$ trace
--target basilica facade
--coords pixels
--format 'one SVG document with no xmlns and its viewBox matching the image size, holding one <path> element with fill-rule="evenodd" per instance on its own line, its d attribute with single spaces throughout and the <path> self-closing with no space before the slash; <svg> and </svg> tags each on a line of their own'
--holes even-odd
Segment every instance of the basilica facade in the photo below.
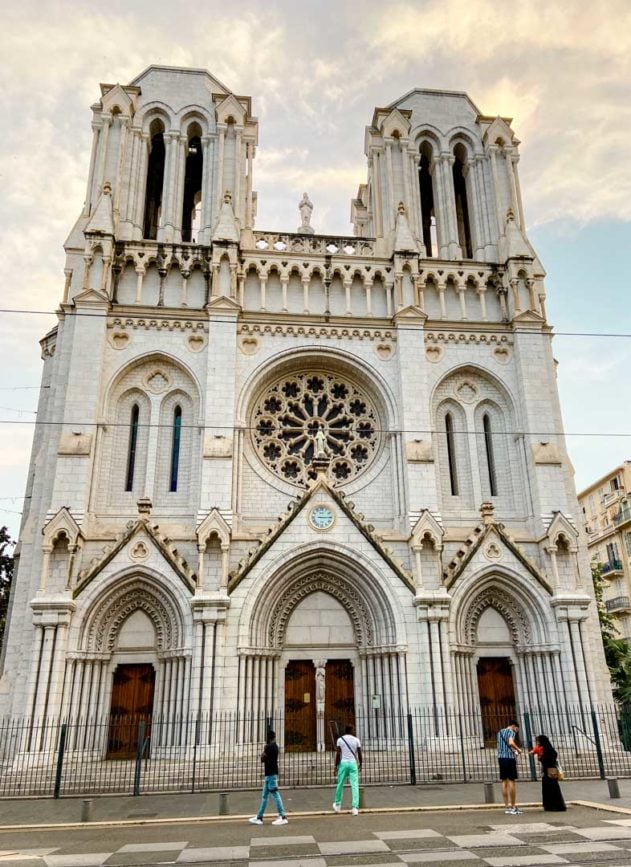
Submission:
<svg viewBox="0 0 631 867">
<path fill-rule="evenodd" d="M 141 714 L 157 717 L 235 712 L 245 719 L 292 712 L 297 719 L 293 742 L 321 750 L 329 719 L 376 710 L 399 713 L 413 707 L 456 708 L 483 722 L 489 709 L 567 708 L 611 699 L 559 404 L 542 266 L 527 237 L 519 179 L 519 145 L 508 118 L 483 115 L 465 93 L 415 89 L 373 114 L 364 132 L 367 174 L 351 203 L 352 236 L 317 234 L 310 196 L 296 191 L 298 227 L 277 233 L 257 228 L 254 172 L 258 127 L 250 97 L 237 96 L 206 71 L 152 66 L 127 85 L 103 84 L 93 110 L 93 138 L 85 205 L 66 242 L 65 284 L 56 327 L 42 339 L 43 379 L 0 685 L 0 715 L 36 719 Z"/>
</svg>

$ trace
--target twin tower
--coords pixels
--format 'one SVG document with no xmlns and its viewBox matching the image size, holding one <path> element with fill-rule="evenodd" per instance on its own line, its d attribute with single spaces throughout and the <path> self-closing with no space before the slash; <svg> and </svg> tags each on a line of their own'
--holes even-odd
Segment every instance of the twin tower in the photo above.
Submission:
<svg viewBox="0 0 631 867">
<path fill-rule="evenodd" d="M 302 195 L 299 229 L 282 232 L 259 229 L 253 176 L 258 130 L 250 98 L 235 95 L 205 71 L 153 66 L 128 85 L 104 85 L 93 109 L 93 138 L 85 206 L 66 243 L 66 280 L 57 326 L 42 339 L 44 373 L 0 689 L 0 712 L 15 716 L 107 719 L 118 715 L 207 720 L 228 711 L 247 721 L 221 749 L 263 738 L 266 718 L 281 714 L 284 748 L 324 750 L 329 725 L 381 713 L 380 732 L 401 724 L 398 714 L 414 707 L 458 709 L 466 716 L 465 737 L 484 743 L 508 713 L 546 711 L 540 728 L 570 731 L 569 709 L 608 699 L 609 692 L 585 548 L 579 534 L 571 465 L 566 454 L 545 305 L 544 271 L 526 235 L 518 172 L 518 143 L 507 118 L 483 116 L 465 93 L 416 89 L 374 113 L 364 135 L 368 174 L 351 203 L 352 234 L 342 237 L 314 232 L 309 196 Z M 88 746 L 106 758 L 125 755 L 136 742 L 98 736 Z M 421 742 L 431 745 L 440 731 L 428 729 Z"/>
</svg>

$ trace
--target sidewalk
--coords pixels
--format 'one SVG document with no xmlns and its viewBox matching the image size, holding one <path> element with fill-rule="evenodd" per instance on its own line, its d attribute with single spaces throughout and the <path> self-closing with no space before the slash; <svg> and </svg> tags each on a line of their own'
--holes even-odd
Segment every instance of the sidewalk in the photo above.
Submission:
<svg viewBox="0 0 631 867">
<path fill-rule="evenodd" d="M 219 794 L 212 792 L 196 794 L 167 794 L 132 796 L 105 796 L 92 798 L 91 821 L 132 824 L 211 818 L 219 816 Z M 484 806 L 484 788 L 482 783 L 464 784 L 428 784 L 393 786 L 367 786 L 364 790 L 364 809 L 407 810 L 470 806 Z M 82 797 L 58 799 L 17 799 L 0 801 L 0 828 L 11 826 L 48 826 L 80 823 Z M 580 800 L 600 803 L 607 807 L 623 807 L 631 809 L 631 779 L 619 780 L 621 799 L 610 799 L 606 781 L 594 780 L 564 782 L 562 786 L 566 801 Z M 318 813 L 332 810 L 333 782 L 329 788 L 280 788 L 287 813 Z M 259 790 L 227 793 L 228 816 L 251 816 L 256 811 L 259 801 Z M 519 782 L 518 787 L 518 802 L 523 805 L 540 803 L 541 783 Z M 500 783 L 494 785 L 495 803 L 502 806 Z M 346 792 L 345 799 L 350 803 L 350 792 Z"/>
</svg>

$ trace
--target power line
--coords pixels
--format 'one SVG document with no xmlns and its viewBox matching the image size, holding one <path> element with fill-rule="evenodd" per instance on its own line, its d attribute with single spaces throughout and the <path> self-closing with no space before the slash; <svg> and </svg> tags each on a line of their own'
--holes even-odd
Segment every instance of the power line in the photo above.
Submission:
<svg viewBox="0 0 631 867">
<path fill-rule="evenodd" d="M 166 308 L 154 308 L 149 312 L 136 311 L 123 313 L 109 312 L 105 313 L 73 311 L 69 314 L 73 317 L 103 318 L 170 319 L 189 320 L 197 316 L 202 323 L 212 322 L 225 324 L 224 317 L 201 317 L 202 310 L 196 308 L 187 313 L 178 309 Z M 337 314 L 313 313 L 313 317 L 320 317 L 309 325 L 300 325 L 307 328 L 325 325 L 347 328 L 392 328 L 399 332 L 418 330 L 408 326 L 390 323 L 391 317 L 375 317 L 375 324 L 367 323 L 368 316 L 344 317 Z M 485 325 L 478 326 L 474 320 L 450 320 L 433 320 L 427 331 L 446 330 L 461 330 L 487 334 L 524 334 L 535 335 L 539 333 L 527 328 L 511 327 L 509 323 L 504 323 L 502 328 Z M 631 332 L 604 332 L 558 331 L 551 329 L 550 333 L 556 337 L 579 337 L 615 339 L 616 338 L 627 339 L 631 338 Z M 59 311 L 6 308 L 0 308 L 0 314 L 33 315 L 56 315 Z M 241 320 L 245 324 L 272 326 L 289 324 L 290 319 L 283 319 L 276 322 L 266 319 L 257 319 L 248 314 L 247 320 Z M 337 321 L 331 323 L 332 318 Z M 389 323 L 384 326 L 383 321 Z"/>
<path fill-rule="evenodd" d="M 499 430 L 491 432 L 493 436 L 570 437 L 605 437 L 624 438 L 631 437 L 631 432 L 576 432 L 554 431 Z M 57 427 L 62 426 L 121 428 L 129 429 L 129 422 L 101 421 L 97 422 L 85 421 L 63 421 L 0 419 L 0 424 L 12 425 L 17 424 Z M 351 428 L 345 430 L 359 435 L 364 434 L 366 438 L 374 433 L 386 434 L 435 435 L 445 436 L 445 431 L 433 429 L 387 429 L 371 426 L 367 428 Z M 256 431 L 260 433 L 259 427 L 234 425 L 206 425 L 181 423 L 180 428 L 201 431 Z M 273 430 L 272 433 L 281 436 L 285 433 L 303 433 L 312 438 L 312 434 L 300 427 L 286 425 Z M 485 432 L 476 430 L 453 430 L 455 436 L 485 436 Z M 172 429 L 172 423 L 139 423 L 138 428 L 157 428 Z"/>
</svg>

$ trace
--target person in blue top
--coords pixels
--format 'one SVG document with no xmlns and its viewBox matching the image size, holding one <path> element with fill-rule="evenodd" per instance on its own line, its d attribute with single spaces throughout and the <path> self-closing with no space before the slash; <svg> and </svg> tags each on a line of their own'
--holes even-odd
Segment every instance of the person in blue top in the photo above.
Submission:
<svg viewBox="0 0 631 867">
<path fill-rule="evenodd" d="M 502 793 L 506 814 L 517 815 L 523 812 L 516 807 L 516 781 L 518 777 L 516 758 L 522 751 L 515 741 L 519 727 L 518 723 L 513 720 L 504 728 L 499 731 L 497 737 L 497 744 L 500 779 L 502 783 Z"/>
</svg>

